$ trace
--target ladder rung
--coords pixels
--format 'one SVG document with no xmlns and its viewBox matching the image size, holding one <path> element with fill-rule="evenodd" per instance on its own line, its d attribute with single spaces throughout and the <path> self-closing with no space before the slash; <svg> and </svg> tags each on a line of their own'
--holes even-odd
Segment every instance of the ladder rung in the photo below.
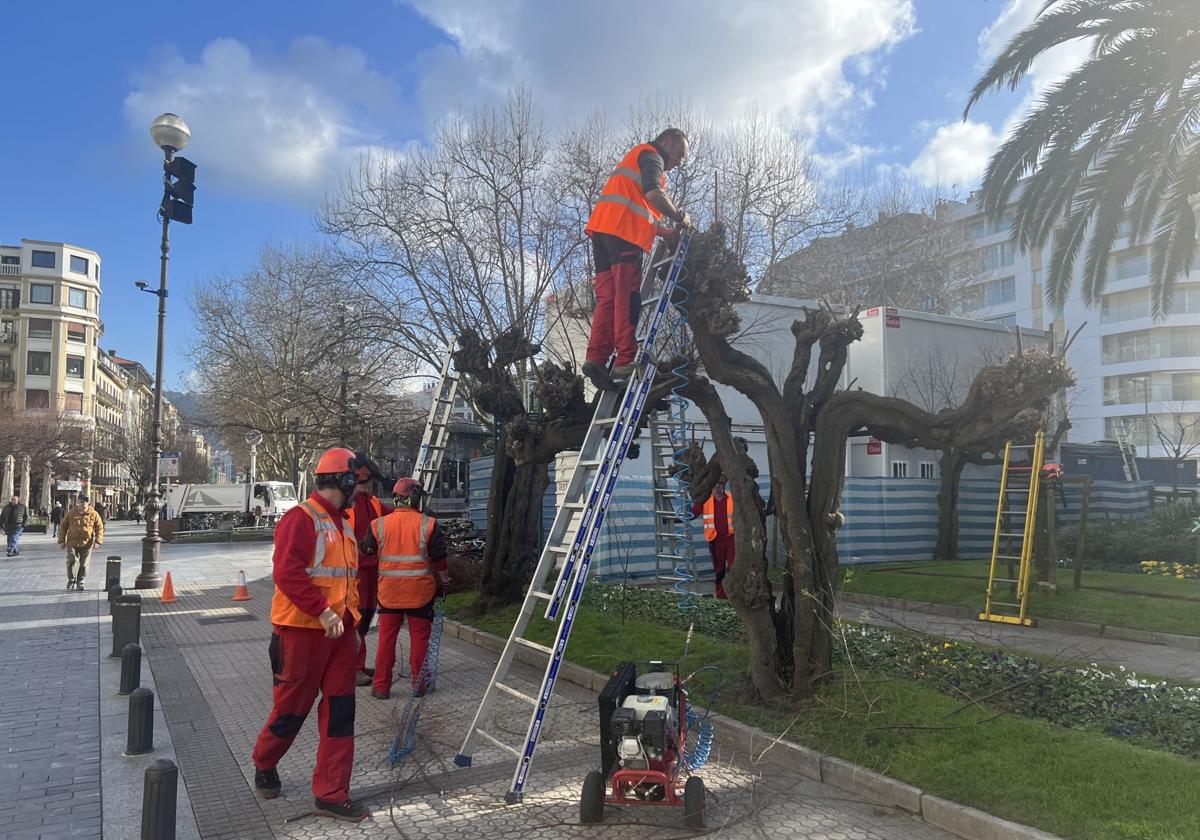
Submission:
<svg viewBox="0 0 1200 840">
<path fill-rule="evenodd" d="M 605 425 L 611 425 L 617 422 L 619 418 L 619 415 L 615 415 L 611 417 L 596 419 L 593 423 L 594 426 Z"/>
<path fill-rule="evenodd" d="M 539 651 L 548 655 L 553 655 L 553 649 L 549 647 L 521 637 L 516 637 L 512 640 L 516 643 L 528 648 Z"/>
<path fill-rule="evenodd" d="M 1008 607 L 1016 609 L 1019 609 L 1021 605 L 1016 603 L 999 602 L 993 601 L 991 605 L 993 607 Z"/>
<path fill-rule="evenodd" d="M 566 554 L 570 552 L 570 546 L 564 545 L 556 544 L 554 545 L 547 545 L 547 549 L 553 552 L 562 554 Z"/>
<path fill-rule="evenodd" d="M 536 706 L 538 702 L 535 698 L 504 683 L 497 681 L 495 687 L 505 693 L 520 700 L 523 700 L 531 705 Z"/>
<path fill-rule="evenodd" d="M 576 510 L 583 510 L 586 506 L 586 502 L 564 502 L 562 506 L 567 509 Z"/>
<path fill-rule="evenodd" d="M 1019 556 L 1015 556 L 998 554 L 996 556 L 997 559 L 1015 560 L 1019 560 L 1023 559 Z"/>
<path fill-rule="evenodd" d="M 1024 534 L 1019 532 L 1015 533 L 1002 532 L 998 535 L 1001 537 L 1018 537 L 1023 538 Z"/>
<path fill-rule="evenodd" d="M 549 593 L 534 590 L 529 593 L 531 596 L 542 600 L 549 601 L 553 600 L 553 595 Z"/>
<path fill-rule="evenodd" d="M 480 736 L 484 738 L 495 746 L 502 749 L 519 759 L 522 757 L 522 753 L 515 748 L 501 741 L 494 736 L 482 729 L 476 729 L 476 733 Z"/>
<path fill-rule="evenodd" d="M 992 582 L 1003 583 L 1018 583 L 1021 581 L 1014 579 L 998 578 L 994 578 Z"/>
</svg>

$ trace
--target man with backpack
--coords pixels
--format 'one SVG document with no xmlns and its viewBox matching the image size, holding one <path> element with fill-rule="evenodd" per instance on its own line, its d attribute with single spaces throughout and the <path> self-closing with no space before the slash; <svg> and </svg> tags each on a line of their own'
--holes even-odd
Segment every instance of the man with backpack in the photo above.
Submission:
<svg viewBox="0 0 1200 840">
<path fill-rule="evenodd" d="M 88 570 L 92 548 L 103 544 L 104 536 L 104 523 L 100 516 L 93 510 L 86 495 L 79 495 L 77 506 L 68 512 L 59 531 L 58 544 L 67 551 L 67 589 L 83 590 L 85 578 Z"/>
</svg>

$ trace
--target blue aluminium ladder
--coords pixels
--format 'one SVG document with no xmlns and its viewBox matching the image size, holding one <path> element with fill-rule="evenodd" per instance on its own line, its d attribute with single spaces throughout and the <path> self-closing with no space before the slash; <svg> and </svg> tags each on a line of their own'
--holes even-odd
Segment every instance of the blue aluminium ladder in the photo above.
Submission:
<svg viewBox="0 0 1200 840">
<path fill-rule="evenodd" d="M 517 758 L 518 762 L 505 800 L 510 803 L 520 802 L 598 539 L 619 473 L 657 372 L 656 342 L 664 338 L 672 294 L 679 280 L 693 232 L 685 228 L 673 249 L 659 239 L 644 269 L 641 284 L 642 307 L 637 335 L 639 347 L 634 370 L 623 390 L 605 391 L 600 394 L 563 502 L 557 511 L 548 539 L 535 568 L 524 602 L 455 762 L 460 767 L 470 766 L 475 745 L 482 739 Z M 522 749 L 512 746 L 484 729 L 502 692 L 533 707 Z M 506 683 L 518 647 L 531 648 L 549 657 L 538 695 L 534 697 Z M 524 637 L 534 611 L 545 603 L 545 619 L 559 621 L 555 643 L 551 648 Z M 657 280 L 664 266 L 667 271 L 660 287 Z M 553 579 L 553 588 L 545 587 Z"/>
</svg>

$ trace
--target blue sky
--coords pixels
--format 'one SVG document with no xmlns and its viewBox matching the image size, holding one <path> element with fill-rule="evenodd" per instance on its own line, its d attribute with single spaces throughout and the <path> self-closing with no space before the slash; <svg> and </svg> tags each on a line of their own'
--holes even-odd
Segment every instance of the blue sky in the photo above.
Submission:
<svg viewBox="0 0 1200 840">
<path fill-rule="evenodd" d="M 1036 67 L 1025 90 L 989 97 L 966 124 L 959 121 L 966 93 L 990 51 L 1029 20 L 1042 0 L 675 0 L 647 4 L 624 0 L 602 4 L 540 0 L 273 0 L 165 6 L 132 0 L 106 3 L 45 1 L 7 7 L 0 77 L 6 79 L 4 132 L 0 132 L 0 242 L 13 243 L 23 238 L 67 241 L 97 250 L 102 256 L 104 346 L 152 365 L 154 297 L 136 292 L 134 280 L 157 281 L 159 154 L 149 140 L 148 121 L 161 110 L 179 111 L 191 124 L 194 139 L 184 154 L 199 165 L 195 225 L 173 225 L 166 387 L 178 388 L 189 370 L 187 290 L 221 273 L 235 273 L 252 264 L 262 246 L 316 238 L 314 216 L 324 195 L 364 149 L 419 143 L 449 109 L 493 100 L 514 84 L 529 87 L 552 126 L 657 93 L 685 98 L 722 122 L 752 106 L 769 111 L 807 135 L 827 164 L 868 172 L 900 168 L 923 182 L 969 189 L 1007 125 L 1072 55 Z M 639 21 L 645 8 L 655 9 L 655 20 Z"/>
</svg>

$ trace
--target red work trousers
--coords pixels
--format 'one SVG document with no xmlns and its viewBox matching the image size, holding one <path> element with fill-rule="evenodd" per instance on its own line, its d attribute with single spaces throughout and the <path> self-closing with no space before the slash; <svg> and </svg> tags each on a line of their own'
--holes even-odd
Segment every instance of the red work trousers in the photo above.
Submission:
<svg viewBox="0 0 1200 840">
<path fill-rule="evenodd" d="M 312 781 L 313 794 L 318 799 L 342 802 L 349 798 L 349 785 L 353 766 L 355 705 L 354 667 L 358 638 L 351 616 L 347 613 L 344 633 L 337 639 L 327 639 L 323 630 L 280 626 L 272 636 L 270 651 L 273 680 L 273 708 L 254 746 L 253 760 L 257 770 L 273 769 L 290 748 L 320 691 L 321 698 L 318 708 L 318 746 Z"/>
<path fill-rule="evenodd" d="M 732 534 L 719 536 L 708 543 L 715 575 L 714 594 L 717 599 L 728 599 L 723 585 L 723 581 L 728 571 L 734 563 L 735 551 L 735 542 Z"/>
<path fill-rule="evenodd" d="M 596 299 L 586 356 L 586 360 L 603 368 L 615 348 L 617 355 L 614 365 L 625 365 L 633 362 L 637 349 L 636 331 L 641 307 L 640 296 L 641 267 L 643 252 L 637 246 L 613 236 L 593 234 L 593 249 L 597 272 L 593 282 Z"/>
<path fill-rule="evenodd" d="M 358 567 L 357 580 L 359 599 L 359 609 L 361 616 L 357 629 L 361 642 L 358 648 L 356 663 L 356 670 L 364 670 L 366 663 L 366 637 L 375 614 L 377 605 L 378 575 L 378 565 Z"/>
<path fill-rule="evenodd" d="M 413 686 L 416 686 L 428 650 L 433 614 L 432 602 L 425 607 L 393 612 L 385 610 L 380 612 L 379 625 L 379 640 L 375 662 L 374 689 L 381 692 L 390 690 L 392 673 L 396 658 L 396 646 L 401 627 L 407 616 L 408 622 L 410 648 L 409 659 Z"/>
</svg>

